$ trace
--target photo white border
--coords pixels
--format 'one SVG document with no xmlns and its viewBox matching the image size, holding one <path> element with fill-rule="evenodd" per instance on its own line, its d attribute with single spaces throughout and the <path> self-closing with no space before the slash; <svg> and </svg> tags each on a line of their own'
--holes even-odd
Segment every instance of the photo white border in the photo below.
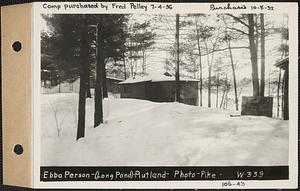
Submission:
<svg viewBox="0 0 300 191">
<path fill-rule="evenodd" d="M 32 13 L 33 29 L 33 36 L 32 52 L 33 62 L 32 67 L 33 77 L 32 81 L 33 89 L 32 105 L 33 127 L 33 187 L 36 188 L 170 188 L 211 188 L 222 188 L 221 183 L 225 181 L 118 181 L 110 182 L 106 181 L 100 182 L 40 182 L 41 142 L 41 111 L 40 65 L 40 55 L 41 49 L 40 45 L 41 37 L 40 38 L 41 25 L 40 14 L 82 14 L 87 13 L 91 14 L 126 13 L 164 14 L 179 13 L 204 13 L 208 14 L 225 13 L 229 11 L 210 11 L 209 7 L 211 4 L 220 5 L 227 5 L 227 3 L 194 3 L 150 2 L 138 2 L 145 4 L 172 4 L 174 10 L 165 10 L 161 11 L 157 10 L 150 10 L 146 12 L 142 10 L 136 10 L 134 11 L 129 9 L 121 10 L 106 11 L 101 9 L 77 9 L 68 11 L 62 10 L 58 10 L 42 9 L 43 2 L 34 2 Z M 229 3 L 233 6 L 242 4 L 247 6 L 256 5 L 273 6 L 275 11 L 248 10 L 230 11 L 230 13 L 287 13 L 289 16 L 289 48 L 290 46 L 289 62 L 297 64 L 289 64 L 289 110 L 290 114 L 289 127 L 289 180 L 256 181 L 242 180 L 247 185 L 244 187 L 223 187 L 223 189 L 232 189 L 236 188 L 240 189 L 253 188 L 298 188 L 298 3 L 296 2 L 265 3 L 253 2 L 245 3 Z M 61 5 L 73 2 L 44 2 L 53 5 Z M 115 2 L 97 2 L 110 4 Z M 131 2 L 118 2 L 128 4 Z M 84 2 L 87 3 L 94 3 L 92 2 Z M 233 180 L 235 182 L 239 180 Z"/>
</svg>

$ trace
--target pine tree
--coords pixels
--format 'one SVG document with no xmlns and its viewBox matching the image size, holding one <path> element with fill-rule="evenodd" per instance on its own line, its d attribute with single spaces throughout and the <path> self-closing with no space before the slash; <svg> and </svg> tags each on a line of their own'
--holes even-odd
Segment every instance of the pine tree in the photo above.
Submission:
<svg viewBox="0 0 300 191">
<path fill-rule="evenodd" d="M 97 25 L 97 41 L 96 39 L 97 45 L 97 56 L 96 71 L 95 90 L 95 102 L 94 121 L 94 127 L 96 127 L 102 123 L 103 123 L 103 75 L 102 69 L 103 71 L 103 65 L 105 65 L 104 60 L 104 41 L 102 23 L 102 19 L 100 18 Z"/>
<path fill-rule="evenodd" d="M 52 80 L 54 76 L 59 76 L 59 82 L 72 82 L 79 78 L 80 73 L 79 69 L 81 64 L 78 62 L 80 54 L 79 52 L 80 50 L 80 24 L 81 20 L 80 15 L 43 15 L 43 17 L 46 21 L 50 29 L 47 35 L 52 40 L 47 40 L 43 34 L 42 37 L 42 44 L 44 41 L 48 48 L 46 50 L 42 47 L 45 56 L 51 58 L 51 62 L 47 64 L 42 58 L 42 69 L 47 69 L 48 65 L 52 68 L 51 72 Z M 56 71 L 60 71 L 60 75 L 57 75 Z"/>
<path fill-rule="evenodd" d="M 98 32 L 102 39 L 98 38 L 97 41 L 103 41 L 102 44 L 100 43 L 103 59 L 103 64 L 100 65 L 102 74 L 103 97 L 108 97 L 108 94 L 106 84 L 106 79 L 107 75 L 106 66 L 107 60 L 109 60 L 109 58 L 113 58 L 115 60 L 121 60 L 123 59 L 123 55 L 125 51 L 125 41 L 127 36 L 126 29 L 126 25 L 128 21 L 128 16 L 126 15 L 121 14 L 118 14 L 114 15 L 94 15 L 93 17 L 94 21 L 101 29 L 100 31 L 98 27 Z"/>
<path fill-rule="evenodd" d="M 88 34 L 87 29 L 87 20 L 86 15 L 82 15 L 82 19 L 81 26 L 80 31 L 81 29 L 80 40 L 80 67 L 81 65 L 80 72 L 80 87 L 79 94 L 78 115 L 78 121 L 77 136 L 77 140 L 85 136 L 85 116 L 86 96 L 86 90 L 87 86 L 86 81 L 87 81 L 89 72 L 88 71 L 88 64 L 87 66 L 88 60 L 88 43 L 87 38 Z"/>
<path fill-rule="evenodd" d="M 94 128 L 103 123 L 103 98 L 108 97 L 108 94 L 106 84 L 106 78 L 107 74 L 106 67 L 107 61 L 111 58 L 116 61 L 117 60 L 122 60 L 125 49 L 124 45 L 125 45 L 126 36 L 127 36 L 125 29 L 125 25 L 128 20 L 126 15 L 118 15 L 94 15 L 93 19 L 97 24 L 96 53 L 97 51 L 96 61 L 95 100 L 94 124 Z"/>
<path fill-rule="evenodd" d="M 237 22 L 239 23 L 249 31 L 247 31 L 242 29 L 234 28 L 231 29 L 239 32 L 247 36 L 249 40 L 249 44 L 250 56 L 252 72 L 252 80 L 253 92 L 253 96 L 256 97 L 260 95 L 259 90 L 260 89 L 258 75 L 258 70 L 257 43 L 258 45 L 257 34 L 255 30 L 256 28 L 257 30 L 257 24 L 254 19 L 254 14 L 243 14 L 238 17 L 230 14 L 225 14 L 231 17 Z"/>
<path fill-rule="evenodd" d="M 42 38 L 43 46 L 45 46 L 47 42 L 51 41 L 47 50 L 47 53 L 51 56 L 45 56 L 44 58 L 51 58 L 51 62 L 44 59 L 43 66 L 52 67 L 56 70 L 60 71 L 62 75 L 59 75 L 60 81 L 73 81 L 78 78 L 80 78 L 80 87 L 79 110 L 78 125 L 79 129 L 77 138 L 84 136 L 84 125 L 85 101 L 82 96 L 83 94 L 88 97 L 91 96 L 89 90 L 91 73 L 95 68 L 98 78 L 96 81 L 95 96 L 95 100 L 97 104 L 95 104 L 95 121 L 99 121 L 97 118 L 100 118 L 100 123 L 103 122 L 103 113 L 98 115 L 99 110 L 103 111 L 102 98 L 103 95 L 102 90 L 107 97 L 106 82 L 105 84 L 106 74 L 105 63 L 109 58 L 113 58 L 117 60 L 121 60 L 124 50 L 126 36 L 124 28 L 128 20 L 126 15 L 117 14 L 119 15 L 47 15 L 43 15 L 51 31 L 49 35 Z M 95 25 L 101 28 L 99 36 L 101 36 L 100 41 L 102 41 L 101 46 L 97 51 L 99 56 L 95 55 L 96 49 L 95 30 Z M 97 58 L 97 68 L 94 63 Z M 83 24 L 86 29 L 83 31 Z M 100 98 L 101 104 L 98 103 Z M 99 17 L 101 22 L 99 25 Z M 83 59 L 85 64 L 83 66 Z"/>
</svg>

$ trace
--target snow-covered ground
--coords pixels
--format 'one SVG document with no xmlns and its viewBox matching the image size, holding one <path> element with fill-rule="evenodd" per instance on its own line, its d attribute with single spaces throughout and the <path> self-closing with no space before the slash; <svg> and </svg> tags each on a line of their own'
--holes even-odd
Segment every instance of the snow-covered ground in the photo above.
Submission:
<svg viewBox="0 0 300 191">
<path fill-rule="evenodd" d="M 144 100 L 128 99 L 115 99 L 109 98 L 104 100 L 105 123 L 94 129 L 93 120 L 94 103 L 93 99 L 87 99 L 86 114 L 86 137 L 76 142 L 76 135 L 78 94 L 74 93 L 52 94 L 42 95 L 42 114 L 41 165 L 57 166 L 64 165 L 112 166 L 143 165 L 154 166 L 181 165 L 195 165 L 199 166 L 210 165 L 288 165 L 288 121 L 281 120 L 264 117 L 247 116 L 235 117 L 229 117 L 235 111 L 205 108 L 176 103 L 156 103 Z"/>
</svg>

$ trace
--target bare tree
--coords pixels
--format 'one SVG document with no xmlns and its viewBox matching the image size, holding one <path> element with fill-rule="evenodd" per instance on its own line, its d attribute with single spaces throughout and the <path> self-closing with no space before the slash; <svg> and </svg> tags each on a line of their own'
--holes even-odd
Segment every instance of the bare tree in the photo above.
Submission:
<svg viewBox="0 0 300 191">
<path fill-rule="evenodd" d="M 203 83 L 202 79 L 203 79 L 202 75 L 203 75 L 202 67 L 201 52 L 200 39 L 201 41 L 200 36 L 199 28 L 198 23 L 198 19 L 196 15 L 195 18 L 195 23 L 196 31 L 197 47 L 198 52 L 199 64 L 199 77 L 200 83 L 199 87 L 200 91 L 200 105 L 202 108 L 202 95 Z"/>
<path fill-rule="evenodd" d="M 177 49 L 176 54 L 176 71 L 175 75 L 176 83 L 176 94 L 175 99 L 177 102 L 181 102 L 180 97 L 180 80 L 179 65 L 180 61 L 179 56 L 180 52 L 179 47 L 179 14 L 176 14 L 176 33 L 175 37 L 176 41 L 176 48 L 177 46 L 176 51 Z"/>
<path fill-rule="evenodd" d="M 253 92 L 253 96 L 255 97 L 259 96 L 259 87 L 258 72 L 257 55 L 257 51 L 255 41 L 254 29 L 255 25 L 254 20 L 254 15 L 252 14 L 248 14 L 249 28 L 249 40 L 251 60 L 252 72 L 252 76 Z"/>
<path fill-rule="evenodd" d="M 214 39 L 210 39 L 213 35 L 213 33 L 212 33 L 215 29 L 215 27 L 208 26 L 206 27 L 205 27 L 202 34 L 203 36 L 206 51 L 208 70 L 208 107 L 211 107 L 211 78 L 212 68 L 212 64 L 214 60 L 214 54 L 217 47 L 217 43 L 219 42 L 219 29 L 217 29 L 217 33 Z M 209 48 L 208 43 L 211 42 L 211 50 Z M 211 52 L 209 55 L 210 50 Z"/>
<path fill-rule="evenodd" d="M 265 26 L 264 21 L 264 14 L 260 14 L 260 18 L 261 34 L 261 73 L 260 90 L 260 96 L 264 97 L 265 85 L 265 29 L 264 24 Z"/>
</svg>

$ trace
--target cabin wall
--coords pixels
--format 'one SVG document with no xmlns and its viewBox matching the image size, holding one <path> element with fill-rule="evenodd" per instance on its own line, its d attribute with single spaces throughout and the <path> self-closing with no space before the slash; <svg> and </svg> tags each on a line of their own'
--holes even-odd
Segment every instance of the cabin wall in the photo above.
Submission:
<svg viewBox="0 0 300 191">
<path fill-rule="evenodd" d="M 151 101 L 162 102 L 171 102 L 175 101 L 175 83 L 171 82 L 151 82 L 153 83 L 149 83 L 147 90 L 147 96 Z"/>
<path fill-rule="evenodd" d="M 131 98 L 142 99 L 146 99 L 146 83 L 144 82 L 139 82 L 141 83 L 122 84 L 120 85 L 121 93 L 121 98 Z"/>
<path fill-rule="evenodd" d="M 176 81 L 164 81 L 162 82 L 145 82 L 126 84 L 121 84 L 121 98 L 130 98 L 143 99 L 158 102 L 174 102 L 175 100 Z M 181 98 L 183 102 L 184 103 L 190 105 L 198 105 L 198 82 L 180 82 L 181 90 Z"/>
</svg>

